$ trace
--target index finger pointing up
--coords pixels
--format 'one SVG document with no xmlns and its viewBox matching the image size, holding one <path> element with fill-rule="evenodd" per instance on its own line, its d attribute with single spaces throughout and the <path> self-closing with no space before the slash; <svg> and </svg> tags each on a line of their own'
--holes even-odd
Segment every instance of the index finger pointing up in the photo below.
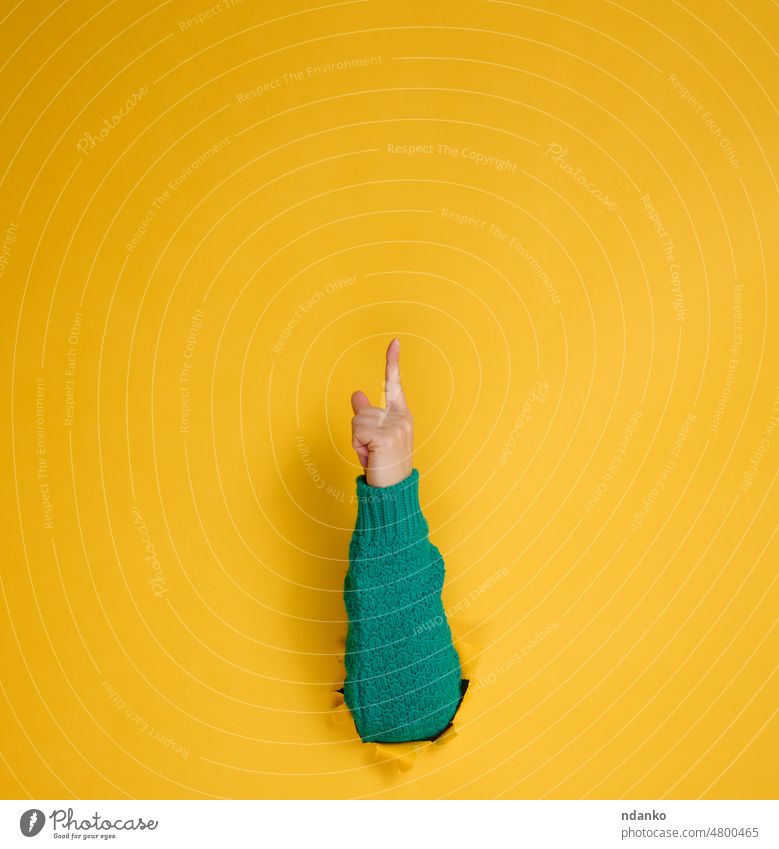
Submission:
<svg viewBox="0 0 779 849">
<path fill-rule="evenodd" d="M 399 352 L 400 340 L 395 337 L 390 343 L 387 349 L 386 356 L 385 381 L 386 403 L 387 410 L 390 406 L 399 411 L 407 411 L 407 405 L 400 381 L 399 358 Z"/>
</svg>

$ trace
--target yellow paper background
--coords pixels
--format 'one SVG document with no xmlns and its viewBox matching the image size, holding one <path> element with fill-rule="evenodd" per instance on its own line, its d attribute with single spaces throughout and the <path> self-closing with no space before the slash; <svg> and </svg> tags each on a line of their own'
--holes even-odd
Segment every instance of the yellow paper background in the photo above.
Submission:
<svg viewBox="0 0 779 849">
<path fill-rule="evenodd" d="M 453 2 L 245 3 L 2 3 L 0 218 L 4 397 L 2 473 L 6 542 L 2 571 L 1 790 L 10 798 L 498 797 L 509 798 L 776 798 L 776 718 L 777 293 L 777 11 L 772 3 Z M 475 647 L 476 672 L 448 744 L 424 747 L 411 770 L 397 775 L 332 716 L 346 622 L 341 594 L 358 467 L 349 436 L 349 393 L 358 388 L 381 401 L 384 349 L 394 334 L 402 339 L 401 372 L 415 419 L 423 508 L 448 569 L 444 600 L 455 636 Z"/>
</svg>

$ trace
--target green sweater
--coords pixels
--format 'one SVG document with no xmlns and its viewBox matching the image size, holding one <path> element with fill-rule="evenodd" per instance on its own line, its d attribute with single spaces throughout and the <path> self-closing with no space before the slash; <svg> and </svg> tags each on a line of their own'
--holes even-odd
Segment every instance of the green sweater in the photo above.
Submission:
<svg viewBox="0 0 779 849">
<path fill-rule="evenodd" d="M 390 487 L 370 487 L 364 474 L 356 477 L 358 505 L 356 523 L 349 547 L 349 565 L 344 584 L 344 597 L 349 623 L 346 641 L 344 699 L 352 714 L 358 733 L 364 742 L 399 742 L 434 738 L 450 725 L 464 693 L 460 662 L 440 597 L 445 573 L 442 554 L 428 539 L 429 528 L 421 511 L 418 492 L 419 474 L 416 467 L 406 479 Z"/>
</svg>

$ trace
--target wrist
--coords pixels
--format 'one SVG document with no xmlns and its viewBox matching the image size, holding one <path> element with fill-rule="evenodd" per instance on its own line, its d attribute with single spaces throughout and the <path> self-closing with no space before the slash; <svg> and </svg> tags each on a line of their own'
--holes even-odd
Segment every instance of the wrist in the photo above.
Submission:
<svg viewBox="0 0 779 849">
<path fill-rule="evenodd" d="M 371 486 L 377 488 L 384 488 L 395 485 L 408 478 L 413 469 L 413 460 L 408 456 L 401 461 L 380 466 L 377 468 L 368 468 L 365 475 L 367 483 Z"/>
<path fill-rule="evenodd" d="M 356 524 L 356 531 L 366 534 L 405 535 L 417 538 L 428 534 L 428 526 L 422 513 L 419 498 L 419 471 L 414 467 L 404 479 L 387 486 L 374 486 L 369 483 L 365 474 L 356 477 L 358 509 Z"/>
</svg>

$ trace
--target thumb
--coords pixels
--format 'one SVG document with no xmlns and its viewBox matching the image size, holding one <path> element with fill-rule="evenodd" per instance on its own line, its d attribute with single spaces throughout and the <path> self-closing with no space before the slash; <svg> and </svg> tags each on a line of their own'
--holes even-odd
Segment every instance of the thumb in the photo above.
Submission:
<svg viewBox="0 0 779 849">
<path fill-rule="evenodd" d="M 367 468 L 369 460 L 369 452 L 367 447 L 356 438 L 353 430 L 352 445 L 356 452 L 364 473 L 367 474 Z M 371 406 L 370 402 L 366 394 L 361 391 L 357 391 L 352 394 L 351 398 L 352 410 L 356 416 L 361 410 Z"/>
<path fill-rule="evenodd" d="M 353 393 L 351 397 L 351 403 L 353 411 L 355 415 L 365 408 L 372 406 L 366 394 L 363 391 L 359 390 Z"/>
</svg>

